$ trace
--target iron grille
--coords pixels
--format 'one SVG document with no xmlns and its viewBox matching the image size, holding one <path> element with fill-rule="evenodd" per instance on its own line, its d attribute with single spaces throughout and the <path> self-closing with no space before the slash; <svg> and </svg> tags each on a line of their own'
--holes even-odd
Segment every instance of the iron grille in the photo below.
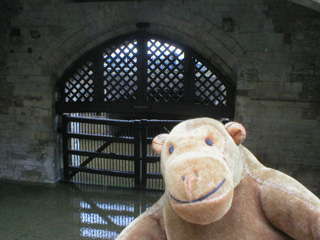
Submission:
<svg viewBox="0 0 320 240">
<path fill-rule="evenodd" d="M 65 96 L 64 99 L 65 102 L 92 102 L 94 99 L 94 87 L 93 66 L 93 62 L 92 60 L 88 60 L 84 62 L 69 76 L 69 77 L 65 84 L 64 93 Z"/>
<path fill-rule="evenodd" d="M 147 73 L 148 76 L 147 81 L 147 101 L 152 102 L 182 102 L 184 94 L 184 52 L 179 48 L 175 46 L 168 43 L 153 39 L 150 39 L 147 44 L 147 66 L 148 64 Z"/>
<path fill-rule="evenodd" d="M 191 113 L 195 116 L 205 116 L 219 118 L 233 118 L 234 112 L 234 86 L 213 66 L 190 48 L 159 36 L 140 31 L 117 38 L 102 44 L 80 59 L 70 71 L 66 72 L 62 78 L 62 96 L 57 104 L 58 113 L 83 112 L 103 112 L 107 111 L 110 113 L 129 112 L 133 113 L 145 111 L 151 113 L 180 114 Z"/>
<path fill-rule="evenodd" d="M 198 59 L 194 59 L 195 68 L 194 93 L 194 102 L 198 104 L 210 105 L 223 106 L 227 106 L 227 91 L 226 87 L 218 77 L 205 65 L 200 61 Z"/>
<path fill-rule="evenodd" d="M 137 82 L 138 78 L 137 73 L 137 56 L 138 52 L 137 45 L 137 40 L 135 39 L 131 41 L 124 41 L 120 46 L 116 45 L 112 45 L 111 47 L 105 49 L 103 53 L 104 63 L 104 69 L 103 73 L 104 77 L 104 101 L 116 101 L 137 100 Z"/>
</svg>

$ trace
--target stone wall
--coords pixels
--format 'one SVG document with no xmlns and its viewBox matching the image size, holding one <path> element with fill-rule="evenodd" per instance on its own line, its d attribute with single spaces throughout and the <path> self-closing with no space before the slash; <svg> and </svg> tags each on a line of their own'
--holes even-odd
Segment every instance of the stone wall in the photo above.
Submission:
<svg viewBox="0 0 320 240">
<path fill-rule="evenodd" d="M 282 170 L 302 182 L 319 195 L 320 191 L 320 166 L 319 147 L 320 140 L 319 136 L 320 104 L 320 70 L 319 66 L 320 42 L 320 20 L 319 12 L 313 12 L 305 8 L 279 1 L 267 1 L 267 7 L 264 11 L 267 18 L 272 21 L 273 26 L 271 35 L 266 36 L 265 40 L 256 40 L 252 45 L 261 48 L 254 51 L 248 50 L 246 59 L 241 65 L 238 72 L 237 118 L 248 128 L 249 137 L 246 143 L 259 159 L 266 165 Z M 268 37 L 278 35 L 278 41 L 274 41 L 276 37 Z M 253 39 L 261 37 L 254 34 Z"/>
<path fill-rule="evenodd" d="M 264 164 L 277 168 L 295 177 L 320 196 L 320 152 L 319 148 L 320 122 L 320 13 L 284 0 L 184 0 L 116 2 L 74 3 L 70 0 L 16 0 L 4 1 L 5 7 L 0 9 L 0 16 L 5 19 L 0 28 L 1 49 L 0 74 L 1 95 L 0 100 L 1 138 L 0 178 L 15 180 L 41 182 L 55 182 L 60 178 L 59 165 L 56 117 L 54 107 L 56 92 L 55 85 L 62 73 L 80 56 L 100 43 L 117 36 L 136 30 L 136 22 L 150 22 L 148 31 L 165 36 L 189 46 L 208 59 L 237 85 L 236 110 L 236 120 L 242 122 L 248 130 L 248 137 L 245 143 Z"/>
</svg>

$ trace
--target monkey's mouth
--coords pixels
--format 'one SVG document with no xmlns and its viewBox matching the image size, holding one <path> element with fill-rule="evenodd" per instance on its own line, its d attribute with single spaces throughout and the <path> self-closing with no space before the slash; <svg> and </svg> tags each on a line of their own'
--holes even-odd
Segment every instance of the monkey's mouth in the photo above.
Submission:
<svg viewBox="0 0 320 240">
<path fill-rule="evenodd" d="M 218 185 L 217 187 L 216 187 L 208 193 L 203 196 L 200 197 L 200 198 L 188 201 L 186 201 L 180 200 L 176 198 L 170 193 L 169 194 L 172 199 L 178 203 L 182 204 L 193 203 L 199 202 L 204 200 L 206 199 L 215 193 L 222 187 L 226 180 L 227 179 L 223 179 Z"/>
</svg>

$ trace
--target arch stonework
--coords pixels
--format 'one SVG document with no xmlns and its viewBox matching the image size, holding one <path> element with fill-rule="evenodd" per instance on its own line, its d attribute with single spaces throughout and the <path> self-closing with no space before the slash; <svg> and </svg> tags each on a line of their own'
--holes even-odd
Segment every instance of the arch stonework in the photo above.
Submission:
<svg viewBox="0 0 320 240">
<path fill-rule="evenodd" d="M 64 33 L 53 35 L 56 36 L 46 41 L 47 45 L 42 47 L 42 51 L 38 56 L 38 62 L 39 66 L 43 66 L 50 78 L 52 83 L 57 82 L 62 75 L 78 58 L 102 43 L 109 40 L 131 32 L 137 31 L 136 23 L 143 22 L 149 22 L 151 27 L 147 29 L 148 32 L 158 34 L 178 42 L 193 49 L 199 54 L 208 60 L 212 65 L 216 66 L 221 73 L 236 85 L 238 63 L 245 53 L 244 49 L 229 33 L 222 30 L 221 21 L 214 19 L 209 19 L 181 5 L 177 5 L 167 2 L 141 2 L 139 3 L 119 3 L 112 5 L 90 5 L 87 14 L 83 14 L 83 19 L 70 29 L 64 30 L 59 30 Z M 59 158 L 55 157 L 55 165 L 59 165 L 57 162 Z M 53 94 L 53 100 L 57 98 Z M 156 13 L 153 8 L 157 8 Z"/>
<path fill-rule="evenodd" d="M 139 4 L 139 8 L 133 9 L 130 8 L 131 4 L 123 5 L 123 8 L 118 8 L 110 13 L 110 9 L 104 8 L 98 10 L 85 17 L 86 21 L 80 29 L 69 36 L 60 37 L 53 40 L 54 44 L 49 44 L 45 51 L 44 50 L 39 58 L 45 61 L 50 60 L 47 63 L 51 68 L 53 75 L 59 76 L 80 56 L 106 40 L 111 39 L 123 34 L 132 32 L 137 30 L 136 23 L 141 22 L 149 22 L 151 27 L 147 29 L 148 32 L 159 34 L 180 42 L 185 45 L 190 47 L 209 60 L 213 65 L 218 66 L 220 71 L 235 83 L 236 79 L 235 69 L 240 58 L 245 52 L 242 46 L 220 28 L 213 22 L 195 13 L 181 9 L 182 16 L 170 14 L 166 11 L 168 4 L 157 2 L 159 11 L 155 14 L 151 14 L 150 7 L 154 8 L 154 4 L 143 3 Z M 191 21 L 186 20 L 185 14 Z M 126 17 L 115 17 L 120 15 Z M 197 19 L 197 21 L 192 21 L 192 19 Z M 120 19 L 116 22 L 114 19 Z"/>
</svg>

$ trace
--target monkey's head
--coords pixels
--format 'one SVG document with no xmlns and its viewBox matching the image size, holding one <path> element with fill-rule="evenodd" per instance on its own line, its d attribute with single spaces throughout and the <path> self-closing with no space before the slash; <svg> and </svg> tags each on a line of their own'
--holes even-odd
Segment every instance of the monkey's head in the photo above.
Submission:
<svg viewBox="0 0 320 240">
<path fill-rule="evenodd" d="M 244 140 L 246 136 L 246 129 L 240 124 L 235 122 L 231 122 L 225 125 L 213 119 L 207 118 L 199 118 L 185 121 L 179 124 L 168 134 L 161 134 L 155 137 L 152 144 L 154 150 L 161 155 L 161 166 L 162 172 L 166 186 L 166 191 L 169 196 L 170 203 L 175 213 L 185 220 L 192 223 L 204 225 L 219 220 L 227 213 L 231 206 L 233 198 L 234 188 L 240 183 L 244 168 L 244 160 L 241 152 L 239 146 Z"/>
</svg>

